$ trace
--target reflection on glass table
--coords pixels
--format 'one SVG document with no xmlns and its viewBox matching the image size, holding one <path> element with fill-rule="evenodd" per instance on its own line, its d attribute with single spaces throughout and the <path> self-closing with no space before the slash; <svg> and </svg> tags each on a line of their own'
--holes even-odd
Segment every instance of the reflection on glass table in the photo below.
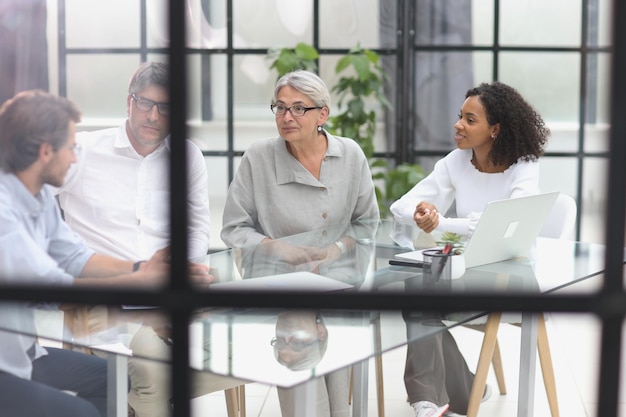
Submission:
<svg viewBox="0 0 626 417">
<path fill-rule="evenodd" d="M 302 289 L 300 280 L 307 281 L 308 289 L 315 292 L 336 291 L 402 293 L 412 292 L 422 294 L 429 292 L 463 294 L 475 292 L 486 293 L 554 293 L 567 288 L 575 283 L 597 275 L 603 272 L 604 252 L 602 245 L 538 238 L 535 245 L 528 254 L 509 260 L 467 269 L 459 279 L 434 281 L 420 268 L 389 265 L 389 260 L 399 253 L 411 249 L 398 247 L 389 237 L 394 224 L 387 221 L 369 223 L 363 222 L 346 226 L 331 227 L 286 238 L 251 248 L 239 248 L 211 255 L 206 261 L 219 271 L 219 279 L 229 290 L 240 288 L 245 292 L 255 280 L 259 284 L 253 290 L 273 292 Z M 406 326 L 400 315 L 387 312 L 379 316 L 392 318 L 380 326 L 381 335 L 373 339 L 379 344 L 364 357 L 358 355 L 359 350 L 341 365 L 339 360 L 331 369 L 324 368 L 328 362 L 320 361 L 319 365 L 305 372 L 275 373 L 285 386 L 296 384 L 299 378 L 324 375 L 340 366 L 353 365 L 364 359 L 436 332 L 432 327 L 429 334 L 411 332 L 408 341 L 405 334 Z M 520 403 L 526 403 L 518 415 L 526 415 L 534 381 L 535 355 L 537 340 L 538 314 L 525 313 L 517 319 L 522 325 L 522 345 L 520 363 Z M 218 371 L 268 383 L 269 372 L 255 372 L 251 363 L 239 369 L 231 355 L 229 368 Z M 352 245 L 339 257 L 331 259 L 319 255 L 317 250 L 342 237 L 350 237 Z M 458 313 L 445 317 L 435 316 L 436 322 L 446 318 L 444 328 L 465 323 L 488 312 Z M 223 318 L 223 323 L 234 335 L 242 317 L 233 318 L 228 312 L 229 318 Z M 355 335 L 345 347 L 349 351 L 354 346 L 367 346 Z M 263 343 L 260 336 L 257 342 L 241 342 L 244 346 L 248 344 L 259 346 Z M 356 400 L 353 412 L 357 415 L 363 411 Z M 326 278 L 337 280 L 335 285 L 324 283 Z M 208 291 L 218 291 L 221 284 L 217 284 Z M 217 318 L 207 320 L 212 328 Z M 364 338 L 372 338 L 374 333 L 368 333 Z M 295 285 L 289 286 L 292 279 Z"/>
<path fill-rule="evenodd" d="M 289 274 L 290 279 L 317 277 L 318 281 L 309 289 L 317 291 L 335 291 L 403 293 L 413 291 L 418 293 L 446 291 L 455 294 L 490 291 L 497 293 L 557 293 L 580 281 L 602 273 L 604 266 L 604 249 L 602 245 L 537 238 L 536 246 L 529 256 L 469 269 L 458 279 L 445 282 L 428 282 L 420 268 L 391 266 L 389 261 L 394 255 L 409 249 L 396 246 L 390 238 L 391 223 L 383 221 L 339 226 L 282 239 L 270 245 L 263 244 L 256 247 L 227 250 L 208 255 L 203 261 L 212 267 L 221 283 L 242 283 L 265 277 L 273 278 Z M 271 385 L 298 388 L 308 399 L 316 393 L 311 391 L 312 379 L 349 366 L 353 367 L 355 377 L 353 416 L 367 415 L 367 359 L 378 356 L 384 352 L 442 331 L 441 327 L 425 326 L 407 339 L 406 323 L 399 311 L 350 311 L 328 310 L 296 312 L 279 309 L 223 308 L 215 306 L 196 313 L 190 325 L 190 348 L 191 366 L 196 369 Z M 136 312 L 125 311 L 109 323 L 111 329 L 84 340 L 72 339 L 64 334 L 64 341 L 80 346 L 101 348 L 124 345 L 128 338 L 127 324 L 146 320 Z M 521 373 L 520 388 L 530 390 L 534 381 L 534 355 L 536 343 L 536 315 L 530 314 L 527 318 L 530 324 L 523 336 L 521 367 L 529 372 Z M 323 325 L 316 339 L 296 330 L 291 337 L 282 325 L 288 322 L 285 318 L 293 314 L 310 316 L 312 324 L 318 317 Z M 348 244 L 345 252 L 331 259 L 315 250 L 343 236 Z M 461 324 L 485 312 L 455 314 L 454 320 L 446 320 L 443 329 Z M 120 348 L 111 358 L 122 358 L 132 353 Z M 267 291 L 274 293 L 290 288 L 268 285 Z M 117 371 L 123 387 L 127 373 L 119 367 Z M 40 337 L 60 338 L 40 328 Z M 157 310 L 141 313 L 159 316 Z M 316 349 L 318 353 L 313 356 L 303 355 Z M 206 291 L 220 291 L 218 284 Z M 289 356 L 284 348 L 293 348 Z M 520 390 L 520 402 L 525 400 Z"/>
</svg>

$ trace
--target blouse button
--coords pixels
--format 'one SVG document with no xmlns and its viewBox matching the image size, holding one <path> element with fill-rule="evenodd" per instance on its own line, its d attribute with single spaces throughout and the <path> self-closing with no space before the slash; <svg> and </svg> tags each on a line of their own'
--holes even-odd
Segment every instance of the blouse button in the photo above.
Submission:
<svg viewBox="0 0 626 417">
<path fill-rule="evenodd" d="M 327 217 L 327 213 L 323 213 L 322 216 L 325 220 Z"/>
</svg>

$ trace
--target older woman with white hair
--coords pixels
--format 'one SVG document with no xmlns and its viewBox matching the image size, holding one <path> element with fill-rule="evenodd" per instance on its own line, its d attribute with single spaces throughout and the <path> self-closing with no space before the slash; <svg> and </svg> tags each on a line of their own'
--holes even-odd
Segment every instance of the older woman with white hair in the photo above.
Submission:
<svg viewBox="0 0 626 417">
<path fill-rule="evenodd" d="M 229 189 L 223 217 L 222 239 L 229 247 L 251 249 L 262 243 L 301 233 L 367 219 L 379 219 L 379 212 L 368 162 L 362 150 L 354 140 L 331 135 L 323 127 L 330 114 L 330 94 L 323 80 L 312 72 L 298 70 L 285 75 L 278 80 L 270 108 L 275 115 L 279 137 L 255 142 L 246 151 Z M 332 262 L 356 250 L 356 239 L 349 233 L 334 237 L 319 247 L 306 247 L 291 245 L 284 241 L 273 242 L 281 249 L 270 251 L 281 258 L 272 258 L 271 268 L 283 268 L 287 265 L 298 266 Z M 346 417 L 350 416 L 348 403 L 349 381 L 347 369 L 338 371 L 331 388 L 323 378 L 318 378 L 319 386 L 318 417 Z M 283 417 L 293 415 L 293 396 L 290 390 L 278 389 Z"/>
</svg>

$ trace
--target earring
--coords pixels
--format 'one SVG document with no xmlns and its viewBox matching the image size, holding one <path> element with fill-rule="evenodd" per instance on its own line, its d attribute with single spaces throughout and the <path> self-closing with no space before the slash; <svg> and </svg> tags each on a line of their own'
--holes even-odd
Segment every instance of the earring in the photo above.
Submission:
<svg viewBox="0 0 626 417">
<path fill-rule="evenodd" d="M 322 126 L 317 126 L 317 132 L 322 132 L 323 129 Z"/>
</svg>

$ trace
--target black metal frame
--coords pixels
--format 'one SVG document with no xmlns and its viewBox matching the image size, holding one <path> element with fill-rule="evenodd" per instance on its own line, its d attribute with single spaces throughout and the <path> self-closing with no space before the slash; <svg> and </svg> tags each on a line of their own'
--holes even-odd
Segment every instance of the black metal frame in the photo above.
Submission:
<svg viewBox="0 0 626 417">
<path fill-rule="evenodd" d="M 594 313 L 602 322 L 602 344 L 597 416 L 617 416 L 618 406 L 622 322 L 626 314 L 626 294 L 623 288 L 623 257 L 626 203 L 626 121 L 622 114 L 626 106 L 626 81 L 620 76 L 626 72 L 626 28 L 619 23 L 626 21 L 626 2 L 613 0 L 612 84 L 611 95 L 611 122 L 608 188 L 608 207 L 606 215 L 606 270 L 603 288 L 598 294 L 553 296 L 471 294 L 462 296 L 444 295 L 401 295 L 336 293 L 320 296 L 308 293 L 278 294 L 259 297 L 253 293 L 222 292 L 218 295 L 195 291 L 188 282 L 186 265 L 187 241 L 186 231 L 187 219 L 185 201 L 186 191 L 184 139 L 186 135 L 186 54 L 184 2 L 171 0 L 170 4 L 169 23 L 171 43 L 169 50 L 172 76 L 170 98 L 172 104 L 171 126 L 172 138 L 171 181 L 172 267 L 170 284 L 162 291 L 148 292 L 129 290 L 91 290 L 80 288 L 61 288 L 3 287 L 0 296 L 2 300 L 53 301 L 89 304 L 134 304 L 161 305 L 171 316 L 175 341 L 173 349 L 173 399 L 177 416 L 190 416 L 189 394 L 188 319 L 195 309 L 210 306 L 232 306 L 353 309 L 410 310 L 420 305 L 420 310 L 442 310 L 442 306 L 454 306 L 454 310 L 539 311 Z M 259 51 L 235 51 L 232 46 L 232 3 L 228 0 L 228 49 L 214 53 L 227 53 L 229 70 L 228 106 L 232 110 L 232 60 L 236 53 L 259 53 Z M 398 70 L 399 79 L 410 81 L 411 53 L 414 49 L 404 21 L 401 53 L 406 67 Z M 229 152 L 208 155 L 230 157 L 229 181 L 232 177 L 232 158 L 240 153 L 233 150 L 232 111 L 228 117 Z M 60 73 L 63 78 L 66 53 L 90 53 L 94 51 L 71 51 L 60 49 Z M 405 142 L 399 142 L 396 156 L 401 160 L 411 155 Z M 398 8 L 408 17 L 412 4 L 411 0 L 398 0 Z M 496 35 L 494 46 L 494 78 L 497 78 L 497 53 L 509 49 L 498 46 Z M 410 110 L 411 98 L 398 95 L 402 103 L 401 112 Z M 402 126 L 402 137 L 411 137 L 411 126 Z M 587 47 L 584 38 L 580 50 L 583 55 L 595 49 Z M 562 155 L 583 158 L 591 155 L 580 152 Z M 581 108 L 581 122 L 586 118 L 584 104 Z M 143 3 L 142 21 L 145 28 L 145 3 Z M 59 11 L 63 13 L 64 1 L 59 0 Z M 145 57 L 150 50 L 142 47 L 141 54 Z M 61 78 L 60 88 L 63 95 L 65 83 Z M 581 73 L 586 75 L 586 64 L 584 60 Z M 581 102 L 587 92 L 583 84 Z M 319 4 L 317 0 L 313 3 L 317 11 Z M 581 150 L 584 135 L 581 129 Z M 115 50 L 120 53 L 137 51 Z M 499 0 L 494 0 L 497 12 Z M 517 50 L 528 50 L 528 48 L 509 48 Z M 583 1 L 584 7 L 588 7 L 588 1 Z M 586 11 L 582 20 L 588 19 Z M 62 34 L 64 25 L 59 24 Z M 494 30 L 498 30 L 497 20 Z"/>
</svg>

